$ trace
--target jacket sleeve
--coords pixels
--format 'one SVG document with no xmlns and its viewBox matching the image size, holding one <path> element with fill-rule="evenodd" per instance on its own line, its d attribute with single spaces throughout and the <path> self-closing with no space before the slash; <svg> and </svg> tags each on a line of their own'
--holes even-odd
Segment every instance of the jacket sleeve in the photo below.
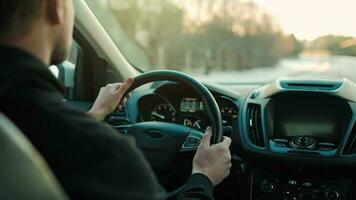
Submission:
<svg viewBox="0 0 356 200">
<path fill-rule="evenodd" d="M 7 114 L 27 136 L 47 162 L 68 195 L 72 199 L 118 199 L 139 200 L 143 199 L 162 200 L 167 198 L 166 192 L 159 184 L 149 164 L 141 151 L 136 145 L 133 139 L 122 135 L 116 131 L 102 124 L 97 123 L 95 120 L 85 113 L 70 106 L 54 95 L 33 91 L 33 98 L 21 99 L 10 99 L 14 106 L 7 109 Z"/>
<path fill-rule="evenodd" d="M 210 200 L 214 199 L 213 196 L 213 186 L 211 182 L 205 175 L 201 174 L 193 174 L 187 181 L 185 186 L 182 191 L 178 194 L 177 200 Z"/>
</svg>

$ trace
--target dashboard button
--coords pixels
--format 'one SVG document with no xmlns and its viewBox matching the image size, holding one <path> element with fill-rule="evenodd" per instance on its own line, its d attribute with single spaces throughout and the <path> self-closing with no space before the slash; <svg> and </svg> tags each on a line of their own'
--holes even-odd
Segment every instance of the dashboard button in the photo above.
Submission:
<svg viewBox="0 0 356 200">
<path fill-rule="evenodd" d="M 191 142 L 190 140 L 191 144 L 199 144 L 199 139 L 195 138 L 191 138 Z"/>
<path fill-rule="evenodd" d="M 333 189 L 329 190 L 325 192 L 325 196 L 326 200 L 338 200 L 340 199 L 340 195 L 339 192 Z"/>
<path fill-rule="evenodd" d="M 287 145 L 283 143 L 275 143 L 276 148 L 277 147 L 281 147 L 283 148 L 287 147 Z"/>
<path fill-rule="evenodd" d="M 194 147 L 199 146 L 199 145 L 201 141 L 199 138 L 193 137 L 192 136 L 188 136 L 184 144 L 185 147 Z"/>
<path fill-rule="evenodd" d="M 295 148 L 300 149 L 314 149 L 317 145 L 317 140 L 314 138 L 310 136 L 294 136 L 290 141 L 290 145 Z"/>
<path fill-rule="evenodd" d="M 271 181 L 265 180 L 261 182 L 260 187 L 260 191 L 264 193 L 271 193 L 273 192 L 275 188 L 274 184 Z"/>
<path fill-rule="evenodd" d="M 313 200 L 320 199 L 319 197 L 318 199 L 318 194 L 314 192 L 305 192 L 301 194 L 301 198 L 304 199 L 308 199 Z"/>
</svg>

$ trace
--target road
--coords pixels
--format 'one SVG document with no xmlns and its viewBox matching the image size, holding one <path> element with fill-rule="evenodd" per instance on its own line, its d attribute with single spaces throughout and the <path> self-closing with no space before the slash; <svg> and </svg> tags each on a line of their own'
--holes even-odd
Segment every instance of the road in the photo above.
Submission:
<svg viewBox="0 0 356 200">
<path fill-rule="evenodd" d="M 205 80 L 228 84 L 235 83 L 264 83 L 269 82 L 279 77 L 294 76 L 310 76 L 308 75 L 316 76 L 329 77 L 346 78 L 352 81 L 356 82 L 356 57 L 340 56 L 305 56 L 302 55 L 297 58 L 282 59 L 275 67 L 255 68 L 250 70 L 221 72 L 213 72 L 208 75 L 195 74 L 194 76 L 201 80 Z"/>
</svg>

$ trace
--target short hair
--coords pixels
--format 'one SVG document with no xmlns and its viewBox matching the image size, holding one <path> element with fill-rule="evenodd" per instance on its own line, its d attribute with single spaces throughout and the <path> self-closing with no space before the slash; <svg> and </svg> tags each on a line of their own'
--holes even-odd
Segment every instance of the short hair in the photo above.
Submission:
<svg viewBox="0 0 356 200">
<path fill-rule="evenodd" d="M 41 8 L 45 0 L 0 0 L 0 39 L 4 37 L 19 36 L 25 34 L 30 31 L 31 28 L 36 19 L 38 18 L 41 11 Z"/>
</svg>

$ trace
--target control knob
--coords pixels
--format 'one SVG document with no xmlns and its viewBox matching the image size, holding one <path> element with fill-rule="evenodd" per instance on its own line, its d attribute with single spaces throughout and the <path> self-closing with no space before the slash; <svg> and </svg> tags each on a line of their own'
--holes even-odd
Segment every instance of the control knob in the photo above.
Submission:
<svg viewBox="0 0 356 200">
<path fill-rule="evenodd" d="M 325 193 L 325 196 L 326 200 L 338 200 L 340 199 L 340 195 L 338 191 L 333 189 L 329 189 L 331 190 L 327 190 Z"/>
<path fill-rule="evenodd" d="M 274 184 L 270 181 L 266 180 L 263 180 L 260 185 L 260 191 L 264 193 L 271 193 L 273 192 L 275 188 Z"/>
</svg>

